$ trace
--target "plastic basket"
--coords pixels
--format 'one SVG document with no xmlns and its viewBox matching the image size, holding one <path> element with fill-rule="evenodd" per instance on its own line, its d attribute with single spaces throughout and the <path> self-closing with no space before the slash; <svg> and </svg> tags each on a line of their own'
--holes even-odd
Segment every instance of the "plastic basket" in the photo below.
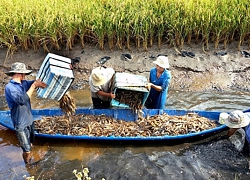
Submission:
<svg viewBox="0 0 250 180">
<path fill-rule="evenodd" d="M 140 92 L 143 94 L 142 97 L 142 105 L 144 105 L 149 93 L 148 89 L 144 87 L 147 81 L 146 77 L 139 75 L 135 75 L 127 73 L 117 73 L 116 72 L 115 77 L 113 84 L 113 91 L 116 95 L 116 92 L 120 90 L 127 91 Z M 112 99 L 111 102 L 111 106 L 115 107 L 124 108 L 130 108 L 128 104 L 126 104 L 122 103 L 115 99 Z"/>
<path fill-rule="evenodd" d="M 37 79 L 39 78 L 47 84 L 47 87 L 43 89 L 38 87 L 37 91 L 38 97 L 43 98 L 47 98 L 59 101 L 66 92 L 74 80 L 74 75 L 72 69 L 70 68 L 71 60 L 72 59 L 68 58 L 50 53 L 48 53 L 43 62 L 40 68 L 36 77 Z"/>
</svg>

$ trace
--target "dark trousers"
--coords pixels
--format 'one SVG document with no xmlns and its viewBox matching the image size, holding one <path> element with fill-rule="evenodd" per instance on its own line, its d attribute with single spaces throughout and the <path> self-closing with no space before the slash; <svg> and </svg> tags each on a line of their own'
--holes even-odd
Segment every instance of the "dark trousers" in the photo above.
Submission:
<svg viewBox="0 0 250 180">
<path fill-rule="evenodd" d="M 92 96 L 93 108 L 96 109 L 106 109 L 110 108 L 110 102 L 108 101 L 104 101 L 99 98 L 93 98 Z"/>
<path fill-rule="evenodd" d="M 34 141 L 34 123 L 33 121 L 32 125 L 25 127 L 25 128 L 20 130 L 16 130 L 16 134 L 21 147 L 24 153 L 25 152 L 30 152 L 31 150 L 31 143 L 35 142 Z"/>
<path fill-rule="evenodd" d="M 247 140 L 248 139 L 245 139 L 245 143 L 243 149 L 243 153 L 246 155 L 250 156 L 250 145 Z"/>
</svg>

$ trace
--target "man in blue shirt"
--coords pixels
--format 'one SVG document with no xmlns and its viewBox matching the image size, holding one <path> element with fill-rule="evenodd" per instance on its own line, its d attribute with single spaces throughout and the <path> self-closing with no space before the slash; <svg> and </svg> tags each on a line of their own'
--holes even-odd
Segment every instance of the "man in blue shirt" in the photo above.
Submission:
<svg viewBox="0 0 250 180">
<path fill-rule="evenodd" d="M 250 124 L 247 125 L 249 126 L 246 126 L 245 130 L 247 143 L 246 148 L 247 149 L 249 154 L 250 154 Z M 248 113 L 249 118 L 250 117 L 250 113 Z"/>
<path fill-rule="evenodd" d="M 33 142 L 34 138 L 34 124 L 32 115 L 31 110 L 30 98 L 35 89 L 39 87 L 41 88 L 45 88 L 46 84 L 38 79 L 30 81 L 25 80 L 25 75 L 30 74 L 33 70 L 27 70 L 25 64 L 17 62 L 12 64 L 10 72 L 5 73 L 12 77 L 8 84 L 5 87 L 5 94 L 7 103 L 10 110 L 12 122 L 19 142 L 21 147 L 23 151 L 23 159 L 26 164 L 30 162 L 31 156 L 30 152 L 31 150 L 31 146 Z"/>
<path fill-rule="evenodd" d="M 171 75 L 169 71 L 167 70 L 169 67 L 168 57 L 164 56 L 158 56 L 157 59 L 152 63 L 156 64 L 156 67 L 152 68 L 150 72 L 149 81 L 150 82 L 145 85 L 148 89 L 150 89 L 149 95 L 145 103 L 145 107 L 149 109 L 164 109 L 165 107 L 167 96 L 168 88 L 170 83 L 171 77 Z"/>
</svg>

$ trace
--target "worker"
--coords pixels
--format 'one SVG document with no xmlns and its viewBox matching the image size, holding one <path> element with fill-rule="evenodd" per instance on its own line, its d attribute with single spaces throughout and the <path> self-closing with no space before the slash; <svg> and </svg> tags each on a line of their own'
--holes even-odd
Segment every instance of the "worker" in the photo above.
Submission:
<svg viewBox="0 0 250 180">
<path fill-rule="evenodd" d="M 219 120 L 219 121 L 221 124 L 225 124 L 229 129 L 227 133 L 228 136 L 231 141 L 235 146 L 238 151 L 242 151 L 244 147 L 247 147 L 249 150 L 250 138 L 250 114 L 249 112 L 243 113 L 243 112 L 239 110 L 235 110 L 228 114 L 229 113 L 220 113 Z"/>
<path fill-rule="evenodd" d="M 34 124 L 33 117 L 31 111 L 31 106 L 30 99 L 32 95 L 36 88 L 45 88 L 46 84 L 39 79 L 35 80 L 26 80 L 25 77 L 33 71 L 31 70 L 27 70 L 24 63 L 17 62 L 12 64 L 10 72 L 5 73 L 11 77 L 9 83 L 5 87 L 5 95 L 8 106 L 9 107 L 12 121 L 19 143 L 23 151 L 23 159 L 26 164 L 30 163 L 31 157 L 31 147 L 34 140 Z"/>
<path fill-rule="evenodd" d="M 167 96 L 169 84 L 170 84 L 171 76 L 170 72 L 168 70 L 169 66 L 168 57 L 166 56 L 161 56 L 158 56 L 156 60 L 152 63 L 156 64 L 156 67 L 152 68 L 150 71 L 149 79 L 149 83 L 148 83 L 144 86 L 149 89 L 149 94 L 147 99 L 145 103 L 145 107 L 149 109 L 164 109 L 165 107 Z"/>
<path fill-rule="evenodd" d="M 101 67 L 94 68 L 91 73 L 91 75 L 89 78 L 89 86 L 90 84 L 91 96 L 94 110 L 95 109 L 105 109 L 110 108 L 110 101 L 115 98 L 115 94 L 112 91 L 112 84 L 115 72 L 113 68 L 108 68 L 100 66 Z"/>
</svg>

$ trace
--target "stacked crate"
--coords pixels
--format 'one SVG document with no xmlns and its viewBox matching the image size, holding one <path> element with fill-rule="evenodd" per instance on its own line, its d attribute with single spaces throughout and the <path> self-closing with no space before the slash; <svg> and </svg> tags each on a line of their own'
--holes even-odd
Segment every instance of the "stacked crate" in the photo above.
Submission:
<svg viewBox="0 0 250 180">
<path fill-rule="evenodd" d="M 37 90 L 38 97 L 45 98 L 47 98 L 59 101 L 66 92 L 74 80 L 74 76 L 73 71 L 71 68 L 71 59 L 65 57 L 50 53 L 48 53 L 43 62 L 36 77 L 37 79 L 39 78 L 48 85 L 45 89 L 39 88 Z"/>
</svg>

